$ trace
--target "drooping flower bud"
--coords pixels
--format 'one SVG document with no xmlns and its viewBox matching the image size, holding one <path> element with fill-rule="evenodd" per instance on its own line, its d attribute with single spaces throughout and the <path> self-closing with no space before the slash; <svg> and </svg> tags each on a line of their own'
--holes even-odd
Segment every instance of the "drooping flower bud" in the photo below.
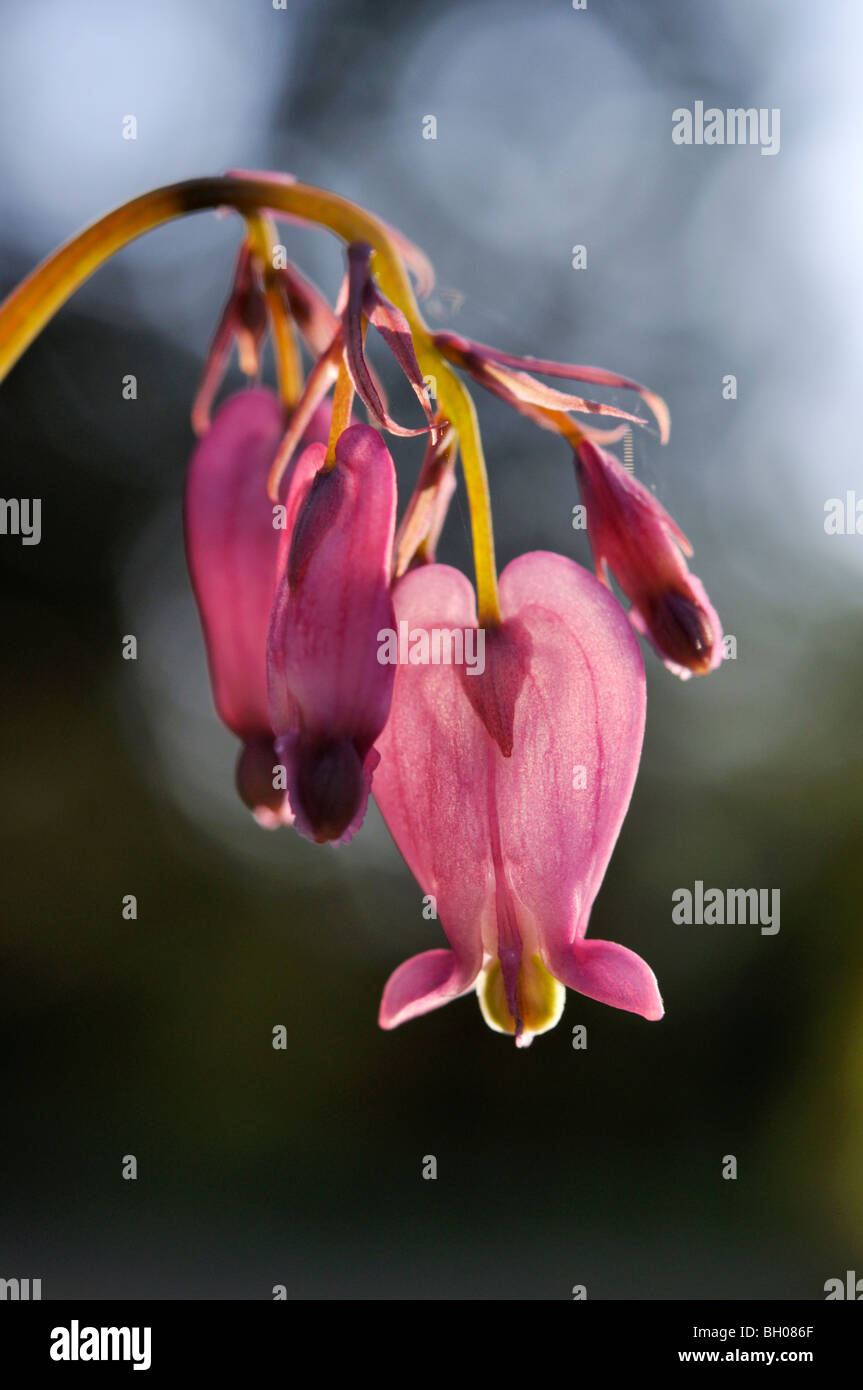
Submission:
<svg viewBox="0 0 863 1390">
<path fill-rule="evenodd" d="M 288 795 L 296 829 L 315 842 L 347 842 L 362 824 L 378 754 L 374 744 L 386 722 L 392 693 L 393 667 L 379 661 L 379 632 L 395 625 L 389 588 L 396 502 L 396 481 L 392 460 L 378 432 L 359 423 L 344 430 L 336 444 L 334 468 L 326 469 L 326 447 L 313 444 L 297 459 L 286 499 L 290 534 L 268 637 L 270 714 L 279 760 L 285 767 Z"/>
<path fill-rule="evenodd" d="M 267 696 L 266 639 L 278 575 L 281 509 L 270 502 L 266 490 L 267 475 L 285 427 L 282 409 L 274 394 L 262 389 L 252 389 L 231 397 L 219 410 L 210 429 L 195 449 L 187 473 L 184 502 L 184 524 L 187 561 L 204 632 L 214 702 L 220 718 L 244 744 L 236 767 L 239 793 L 261 824 L 271 828 L 282 821 L 284 792 L 273 787 L 274 751 Z M 306 437 L 309 442 L 327 438 L 328 409 L 324 407 L 315 415 Z"/>
<path fill-rule="evenodd" d="M 721 623 L 700 580 L 689 571 L 685 557 L 692 554 L 692 547 L 673 519 L 644 485 L 632 476 L 612 454 L 584 438 L 575 453 L 576 474 L 587 515 L 587 529 L 598 577 L 607 583 L 609 569 L 632 604 L 630 618 L 637 630 L 649 639 L 668 668 L 682 678 L 704 674 L 718 666 L 723 657 Z"/>
</svg>

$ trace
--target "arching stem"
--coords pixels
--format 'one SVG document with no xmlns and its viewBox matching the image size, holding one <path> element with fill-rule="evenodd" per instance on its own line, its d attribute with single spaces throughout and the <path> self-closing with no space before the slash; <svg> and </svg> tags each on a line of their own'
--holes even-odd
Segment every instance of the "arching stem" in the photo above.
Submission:
<svg viewBox="0 0 863 1390">
<path fill-rule="evenodd" d="M 282 213 L 324 226 L 347 242 L 366 241 L 374 248 L 373 269 L 383 293 L 401 309 L 410 324 L 417 358 L 425 374 L 436 376 L 439 409 L 458 432 L 469 500 L 476 571 L 479 619 L 484 626 L 501 622 L 487 476 L 475 411 L 471 397 L 435 347 L 416 301 L 405 266 L 389 231 L 379 220 L 339 195 L 300 183 L 285 183 L 252 176 L 195 179 L 160 188 L 128 202 L 91 225 L 42 262 L 0 306 L 0 381 L 54 314 L 85 281 L 115 253 L 146 232 L 190 213 L 216 207 L 231 207 L 249 220 L 265 212 Z"/>
</svg>

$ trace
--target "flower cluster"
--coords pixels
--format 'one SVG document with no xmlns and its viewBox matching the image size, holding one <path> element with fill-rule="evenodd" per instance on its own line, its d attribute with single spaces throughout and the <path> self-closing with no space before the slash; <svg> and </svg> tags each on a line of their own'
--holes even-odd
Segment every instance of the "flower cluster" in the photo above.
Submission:
<svg viewBox="0 0 863 1390">
<path fill-rule="evenodd" d="M 232 284 L 191 414 L 199 439 L 185 479 L 185 542 L 218 715 L 238 739 L 237 790 L 263 828 L 288 826 L 318 844 L 346 842 L 361 829 L 371 792 L 422 893 L 432 899 L 448 943 L 402 963 L 384 987 L 379 1023 L 388 1030 L 475 988 L 486 1022 L 524 1046 L 561 1017 L 565 987 L 651 1020 L 663 1016 L 656 978 L 645 962 L 626 946 L 586 937 L 590 914 L 629 803 L 640 759 L 645 715 L 645 672 L 637 634 L 647 637 L 667 667 L 683 678 L 712 671 L 722 659 L 722 628 L 700 581 L 687 568 L 691 546 L 659 501 L 608 450 L 642 416 L 547 385 L 542 377 L 632 391 L 648 407 L 663 443 L 670 427 L 663 400 L 631 380 L 597 368 L 513 356 L 454 334 L 429 331 L 416 303 L 434 284 L 429 262 L 400 233 L 344 200 L 281 176 L 241 173 L 157 190 L 104 219 L 105 258 L 116 245 L 118 220 L 134 233 L 201 206 L 233 206 L 246 221 Z M 562 439 L 572 451 L 597 576 L 562 555 L 533 551 L 496 574 L 486 471 L 474 407 L 459 371 Z M 39 268 L 0 309 L 0 373 L 8 368 L 61 301 L 94 266 L 92 229 Z M 276 218 L 316 222 L 339 234 L 346 244 L 345 278 L 333 305 L 288 262 L 276 237 Z M 471 511 L 477 584 L 434 558 L 461 458 Z M 417 395 L 421 417 L 410 427 L 393 419 L 365 343 L 374 330 Z M 426 435 L 425 458 L 400 520 L 394 464 L 383 436 Z M 213 410 L 232 347 L 251 384 Z M 261 387 L 261 348 L 271 336 L 279 389 Z M 482 665 L 464 661 L 464 636 L 481 637 Z M 382 659 L 381 642 L 391 634 L 400 659 Z"/>
</svg>

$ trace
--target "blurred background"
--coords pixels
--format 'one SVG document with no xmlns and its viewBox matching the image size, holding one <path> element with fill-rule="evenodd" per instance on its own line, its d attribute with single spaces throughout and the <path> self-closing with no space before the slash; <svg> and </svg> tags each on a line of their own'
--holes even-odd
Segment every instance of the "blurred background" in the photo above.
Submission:
<svg viewBox="0 0 863 1390">
<path fill-rule="evenodd" d="M 592 917 L 591 932 L 637 949 L 657 971 L 668 1014 L 655 1026 L 569 993 L 563 1022 L 524 1053 L 487 1029 L 471 996 L 388 1035 L 375 1026 L 383 981 L 407 955 L 444 943 L 375 810 L 355 843 L 338 851 L 258 830 L 233 793 L 234 741 L 215 719 L 182 548 L 180 505 L 193 392 L 228 286 L 239 226 L 206 213 L 158 231 L 116 257 L 60 313 L 0 389 L 3 496 L 42 498 L 42 543 L 2 536 L 3 838 L 0 1027 L 4 1135 L 0 1153 L 0 1276 L 43 1278 L 43 1297 L 268 1298 L 277 1283 L 293 1298 L 568 1298 L 577 1283 L 593 1298 L 818 1298 L 827 1279 L 863 1268 L 863 941 L 861 937 L 863 536 L 824 534 L 824 502 L 863 485 L 856 421 L 861 365 L 859 7 L 838 0 L 817 10 L 799 0 L 593 1 L 580 13 L 566 0 L 391 3 L 349 0 L 151 0 L 143 5 L 4 0 L 0 71 L 0 288 L 5 294 L 43 255 L 106 209 L 156 184 L 234 167 L 286 170 L 359 200 L 425 246 L 440 277 L 430 322 L 512 350 L 603 365 L 647 382 L 670 402 L 672 443 L 634 439 L 635 467 L 695 542 L 695 563 L 738 650 L 709 680 L 678 683 L 648 652 L 648 732 L 635 798 Z M 567 449 L 486 397 L 478 402 L 491 475 L 499 562 L 544 547 L 589 563 Z M 694 103 L 781 109 L 781 150 L 673 145 L 671 111 Z M 781 931 L 672 924 L 671 893 L 700 879 L 708 886 L 781 889 Z M 341 274 L 341 249 L 325 233 L 286 227 L 288 253 L 331 294 Z M 460 490 L 439 555 L 471 572 L 466 506 Z M 411 487 L 422 446 L 394 441 L 401 482 Z M 409 418 L 412 403 L 390 374 L 395 412 Z M 125 633 L 138 636 L 138 662 L 120 658 Z M 138 921 L 122 920 L 121 898 L 138 895 Z M 125 1154 L 138 1157 L 138 1181 L 120 1177 Z M 421 1179 L 424 1155 L 437 1156 L 438 1181 Z M 737 1156 L 739 1178 L 722 1180 L 723 1155 Z M 138 400 L 122 400 L 125 374 L 138 376 Z M 587 1025 L 588 1050 L 572 1050 L 574 1025 Z M 274 1025 L 287 1027 L 288 1051 L 271 1048 Z M 587 247 L 587 269 L 572 269 L 572 246 Z M 737 400 L 722 399 L 725 375 L 737 376 Z M 137 140 L 121 138 L 126 115 L 137 117 Z M 437 140 L 422 139 L 425 116 L 437 117 Z"/>
</svg>

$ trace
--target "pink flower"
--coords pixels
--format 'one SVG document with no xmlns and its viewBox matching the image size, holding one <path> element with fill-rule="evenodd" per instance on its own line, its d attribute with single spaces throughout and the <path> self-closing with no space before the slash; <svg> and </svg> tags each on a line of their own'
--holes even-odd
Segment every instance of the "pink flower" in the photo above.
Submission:
<svg viewBox="0 0 863 1390">
<path fill-rule="evenodd" d="M 267 696 L 266 639 L 278 574 L 281 529 L 266 491 L 267 474 L 285 428 L 282 408 L 272 392 L 253 388 L 233 396 L 219 410 L 212 425 L 193 453 L 186 478 L 184 510 L 186 556 L 204 632 L 214 702 L 220 718 L 244 743 L 237 766 L 238 791 L 261 824 L 271 828 L 282 821 L 284 793 L 273 788 L 274 751 Z M 329 409 L 321 408 L 307 430 L 306 441 L 327 439 Z"/>
<path fill-rule="evenodd" d="M 683 679 L 712 670 L 723 660 L 721 623 L 700 580 L 689 571 L 685 558 L 693 553 L 689 542 L 657 499 L 608 452 L 585 438 L 575 453 L 576 474 L 587 515 L 587 528 L 598 576 L 607 584 L 609 569 L 632 604 L 629 617 L 638 631 L 648 637 L 668 668 Z"/>
<path fill-rule="evenodd" d="M 485 633 L 485 670 L 471 674 L 466 665 L 399 665 L 390 717 L 381 739 L 374 793 L 389 828 L 424 895 L 431 895 L 451 949 L 435 949 L 410 959 L 395 971 L 384 989 L 379 1022 L 386 1030 L 427 1012 L 476 987 L 487 1023 L 525 1045 L 560 1019 L 565 985 L 600 1001 L 658 1020 L 663 1011 L 655 977 L 640 957 L 621 945 L 585 938 L 590 913 L 629 802 L 640 756 L 645 712 L 644 670 L 638 644 L 621 608 L 594 577 L 564 557 L 540 552 L 521 556 L 501 576 L 502 625 Z M 414 633 L 477 628 L 473 588 L 459 571 L 435 564 L 409 572 L 394 588 L 396 619 Z"/>
<path fill-rule="evenodd" d="M 286 499 L 288 522 L 287 558 L 272 615 L 268 643 L 270 711 L 280 762 L 285 765 L 288 795 L 298 831 L 317 842 L 347 842 L 362 824 L 378 753 L 374 745 L 390 712 L 394 667 L 378 661 L 378 632 L 394 627 L 393 608 L 389 590 L 396 504 L 396 483 L 393 462 L 378 432 L 358 423 L 345 430 L 337 440 L 334 468 L 325 468 L 326 449 L 313 444 L 297 459 Z"/>
</svg>

